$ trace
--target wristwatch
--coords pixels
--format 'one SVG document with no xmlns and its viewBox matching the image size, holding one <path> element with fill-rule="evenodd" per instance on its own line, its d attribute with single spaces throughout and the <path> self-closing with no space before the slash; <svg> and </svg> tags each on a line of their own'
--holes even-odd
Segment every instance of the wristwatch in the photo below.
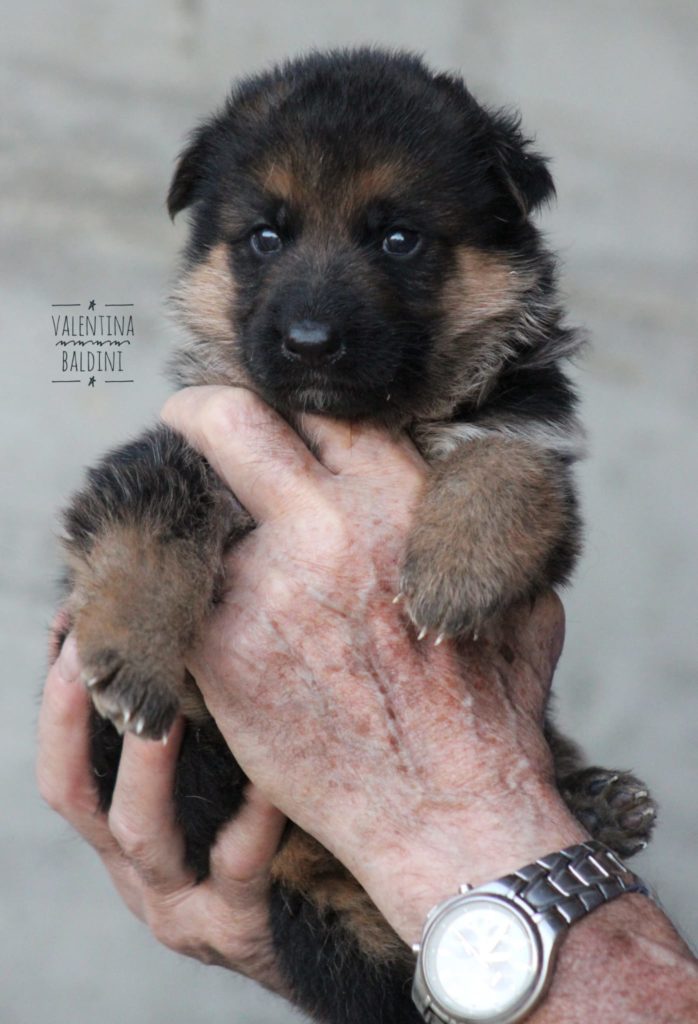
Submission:
<svg viewBox="0 0 698 1024">
<path fill-rule="evenodd" d="M 435 906 L 427 917 L 421 941 L 412 948 L 418 956 L 412 992 L 414 1002 L 428 1024 L 514 1024 L 525 1019 L 543 997 L 551 981 L 559 945 L 572 924 L 597 907 L 627 892 L 650 893 L 647 888 L 609 848 L 596 841 L 588 841 L 545 856 L 509 875 L 475 888 L 463 884 L 457 895 Z"/>
</svg>

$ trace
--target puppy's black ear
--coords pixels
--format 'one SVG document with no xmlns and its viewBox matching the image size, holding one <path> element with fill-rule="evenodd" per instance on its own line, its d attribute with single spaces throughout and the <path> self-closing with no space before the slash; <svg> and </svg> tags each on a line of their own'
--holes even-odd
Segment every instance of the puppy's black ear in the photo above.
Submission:
<svg viewBox="0 0 698 1024">
<path fill-rule="evenodd" d="M 500 185 L 504 187 L 511 201 L 513 219 L 525 220 L 531 212 L 554 197 L 555 189 L 552 177 L 547 166 L 547 159 L 531 149 L 531 141 L 521 133 L 519 116 L 500 111 L 494 117 L 494 160 L 492 169 Z"/>
<path fill-rule="evenodd" d="M 172 221 L 179 212 L 192 204 L 201 194 L 201 187 L 206 178 L 206 171 L 209 163 L 212 137 L 214 130 L 208 123 L 195 130 L 191 135 L 188 144 L 180 153 L 167 197 L 167 208 Z"/>
</svg>

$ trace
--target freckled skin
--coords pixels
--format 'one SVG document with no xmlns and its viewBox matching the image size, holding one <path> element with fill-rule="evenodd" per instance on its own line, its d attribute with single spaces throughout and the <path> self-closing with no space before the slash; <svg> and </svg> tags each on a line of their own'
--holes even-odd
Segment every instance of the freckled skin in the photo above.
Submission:
<svg viewBox="0 0 698 1024">
<path fill-rule="evenodd" d="M 406 647 L 404 614 L 392 603 L 396 560 L 409 523 L 409 495 L 418 496 L 424 472 L 405 459 L 401 469 L 406 501 L 389 503 L 377 480 L 375 500 L 385 510 L 377 529 L 370 511 L 372 495 L 337 486 L 332 502 L 342 527 L 319 535 L 312 525 L 302 530 L 291 514 L 263 524 L 229 556 L 227 567 L 233 584 L 192 659 L 192 668 L 217 721 L 235 721 L 233 741 L 242 766 L 276 797 L 280 778 L 296 795 L 297 824 L 324 819 L 320 841 L 331 851 L 346 833 L 348 817 L 356 843 L 367 849 L 376 841 L 377 823 L 390 819 L 397 834 L 409 834 L 417 824 L 443 823 L 443 812 L 472 801 L 474 817 L 484 812 L 479 796 L 492 783 L 483 776 L 484 748 L 507 747 L 510 762 L 522 766 L 543 762 L 549 780 L 553 771 L 539 734 L 545 693 L 539 685 L 536 702 L 517 724 L 517 749 L 510 750 L 512 703 L 508 688 L 512 675 L 534 675 L 550 657 L 549 649 L 527 649 L 507 659 L 497 653 L 498 633 L 485 634 L 479 642 L 428 648 L 413 641 Z M 236 591 L 246 595 L 248 566 L 263 549 L 265 554 L 264 608 L 236 600 Z M 502 801 L 523 799 L 516 772 L 501 781 Z M 465 749 L 448 742 L 448 737 L 461 728 L 479 740 Z M 453 790 L 454 758 L 459 759 L 470 786 Z M 253 675 L 261 650 L 274 652 L 264 661 L 271 671 Z M 275 776 L 268 775 L 269 751 L 275 764 L 284 768 Z M 356 795 L 337 804 L 332 795 L 337 790 Z M 252 684 L 241 689 L 233 682 L 243 674 Z M 467 691 L 463 681 L 463 665 L 469 670 Z M 259 736 L 260 715 L 269 724 Z M 360 781 L 353 778 L 356 764 L 361 766 Z M 347 814 L 347 807 L 356 806 L 356 817 Z M 385 787 L 386 776 L 400 781 Z"/>
</svg>

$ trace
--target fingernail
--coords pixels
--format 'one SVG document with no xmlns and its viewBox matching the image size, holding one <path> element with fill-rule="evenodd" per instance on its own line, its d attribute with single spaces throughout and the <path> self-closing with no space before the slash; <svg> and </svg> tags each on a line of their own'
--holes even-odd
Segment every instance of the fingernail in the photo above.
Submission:
<svg viewBox="0 0 698 1024">
<path fill-rule="evenodd" d="M 81 667 L 77 646 L 75 639 L 71 634 L 66 639 L 63 644 L 60 654 L 57 660 L 56 665 L 60 678 L 67 683 L 72 683 L 79 680 Z"/>
</svg>

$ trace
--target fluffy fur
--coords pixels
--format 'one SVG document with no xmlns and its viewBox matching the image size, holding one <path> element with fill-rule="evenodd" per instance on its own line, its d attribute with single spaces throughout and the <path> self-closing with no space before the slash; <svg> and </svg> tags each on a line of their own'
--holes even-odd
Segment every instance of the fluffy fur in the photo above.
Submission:
<svg viewBox="0 0 698 1024">
<path fill-rule="evenodd" d="M 574 392 L 562 366 L 581 341 L 566 324 L 556 290 L 555 264 L 530 216 L 554 193 L 550 172 L 511 114 L 484 109 L 456 76 L 432 73 L 417 57 L 373 49 L 310 55 L 241 82 L 219 112 L 195 130 L 177 164 L 168 199 L 170 215 L 190 211 L 191 232 L 173 302 L 191 338 L 172 362 L 176 384 L 241 384 L 253 389 L 292 421 L 304 409 L 408 431 L 433 468 L 407 544 L 401 585 L 415 629 L 457 636 L 472 631 L 512 603 L 567 581 L 579 550 L 579 522 L 571 466 L 584 448 Z M 160 737 L 182 708 L 190 719 L 178 767 L 176 797 L 189 863 L 204 878 L 217 828 L 239 807 L 244 779 L 184 671 L 183 659 L 217 593 L 225 551 L 253 526 L 204 461 L 178 435 L 160 426 L 103 459 L 67 511 L 68 610 L 96 708 L 92 757 L 102 805 L 108 807 L 118 764 L 121 730 Z M 349 874 L 310 838 L 291 826 L 274 864 L 272 923 L 280 962 L 300 1004 L 319 1019 L 341 1024 L 418 1020 L 409 1000 L 410 955 Z M 641 846 L 653 825 L 653 804 L 633 777 L 581 767 L 576 749 L 548 727 L 562 792 L 590 830 L 627 856 Z"/>
</svg>

